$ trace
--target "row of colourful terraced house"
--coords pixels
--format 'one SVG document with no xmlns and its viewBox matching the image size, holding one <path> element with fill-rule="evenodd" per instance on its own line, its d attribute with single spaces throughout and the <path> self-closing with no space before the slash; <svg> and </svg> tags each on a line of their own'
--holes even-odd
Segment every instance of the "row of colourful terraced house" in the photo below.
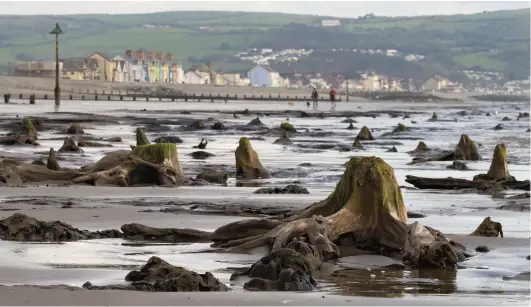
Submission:
<svg viewBox="0 0 531 307">
<path fill-rule="evenodd" d="M 129 49 L 122 55 L 117 55 L 113 57 L 108 56 L 101 52 L 96 52 L 85 58 L 67 58 L 61 59 L 59 64 L 60 74 L 63 79 L 78 80 L 98 80 L 116 82 L 164 83 L 182 83 L 184 80 L 184 73 L 181 62 L 173 60 L 173 55 L 170 53 L 165 54 L 161 52 L 156 53 L 139 50 L 134 53 Z M 32 61 L 30 62 L 17 62 L 12 75 L 18 76 L 35 77 L 55 77 L 55 61 Z"/>
</svg>

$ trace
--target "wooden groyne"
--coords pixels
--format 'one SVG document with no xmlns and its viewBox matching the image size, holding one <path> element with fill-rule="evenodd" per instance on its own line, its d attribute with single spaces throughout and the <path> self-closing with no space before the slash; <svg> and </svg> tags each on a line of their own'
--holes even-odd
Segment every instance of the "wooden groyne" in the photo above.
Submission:
<svg viewBox="0 0 531 307">
<path fill-rule="evenodd" d="M 62 93 L 61 100 L 80 100 L 103 101 L 170 101 L 174 102 L 179 101 L 198 101 L 225 102 L 237 100 L 246 101 L 276 101 L 299 102 L 308 102 L 312 100 L 309 96 L 285 95 L 254 95 L 205 94 L 196 95 L 195 93 L 190 94 L 184 93 L 156 93 L 152 94 L 138 93 L 107 93 L 104 91 L 94 91 L 90 93 L 85 94 L 75 93 Z M 7 93 L 3 95 L 5 103 L 9 103 L 9 101 L 14 99 L 31 101 L 40 100 L 55 100 L 54 95 L 42 94 L 20 94 L 14 95 Z M 328 101 L 329 97 L 321 96 L 318 101 Z M 337 98 L 336 101 L 341 101 L 341 98 Z"/>
</svg>

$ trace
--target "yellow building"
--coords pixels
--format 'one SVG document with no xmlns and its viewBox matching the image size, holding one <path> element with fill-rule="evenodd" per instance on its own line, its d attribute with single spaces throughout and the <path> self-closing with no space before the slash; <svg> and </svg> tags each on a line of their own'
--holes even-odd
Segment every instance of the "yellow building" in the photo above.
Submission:
<svg viewBox="0 0 531 307">
<path fill-rule="evenodd" d="M 113 78 L 115 74 L 116 66 L 116 62 L 111 58 L 99 52 L 94 53 L 88 57 L 89 61 L 91 59 L 96 60 L 100 72 L 99 76 L 99 80 L 108 81 L 112 81 L 114 82 Z"/>
<path fill-rule="evenodd" d="M 425 84 L 425 90 L 430 91 L 439 91 L 446 88 L 449 84 L 449 81 L 441 76 L 435 75 L 435 76 L 429 79 Z"/>
<path fill-rule="evenodd" d="M 93 59 L 77 58 L 71 58 L 62 60 L 62 78 L 73 80 L 91 80 L 96 79 L 99 74 L 99 71 L 97 61 Z"/>
</svg>

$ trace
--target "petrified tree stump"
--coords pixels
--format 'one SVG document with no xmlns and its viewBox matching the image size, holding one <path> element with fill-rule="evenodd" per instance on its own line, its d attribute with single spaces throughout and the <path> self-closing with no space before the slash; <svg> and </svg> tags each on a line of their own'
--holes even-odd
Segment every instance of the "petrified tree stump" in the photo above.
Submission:
<svg viewBox="0 0 531 307">
<path fill-rule="evenodd" d="M 150 143 L 148 139 L 145 134 L 144 130 L 141 128 L 137 128 L 136 131 L 136 146 L 149 145 Z"/>
<path fill-rule="evenodd" d="M 265 178 L 269 178 L 270 176 L 269 172 L 263 167 L 260 161 L 256 152 L 252 147 L 250 142 L 248 138 L 242 137 L 239 141 L 239 145 L 235 151 L 236 167 L 236 176 L 242 178 L 246 179 Z"/>
</svg>

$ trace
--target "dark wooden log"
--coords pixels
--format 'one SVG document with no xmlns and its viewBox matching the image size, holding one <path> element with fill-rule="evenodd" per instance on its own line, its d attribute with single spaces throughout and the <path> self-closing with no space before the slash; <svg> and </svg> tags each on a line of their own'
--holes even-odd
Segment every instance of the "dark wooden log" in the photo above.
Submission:
<svg viewBox="0 0 531 307">
<path fill-rule="evenodd" d="M 500 182 L 476 180 L 471 180 L 456 178 L 429 178 L 406 175 L 406 182 L 411 184 L 419 189 L 453 190 L 466 189 L 474 189 L 488 187 L 489 185 L 494 186 L 498 184 L 505 188 L 530 191 L 530 181 L 500 181 Z"/>
</svg>

